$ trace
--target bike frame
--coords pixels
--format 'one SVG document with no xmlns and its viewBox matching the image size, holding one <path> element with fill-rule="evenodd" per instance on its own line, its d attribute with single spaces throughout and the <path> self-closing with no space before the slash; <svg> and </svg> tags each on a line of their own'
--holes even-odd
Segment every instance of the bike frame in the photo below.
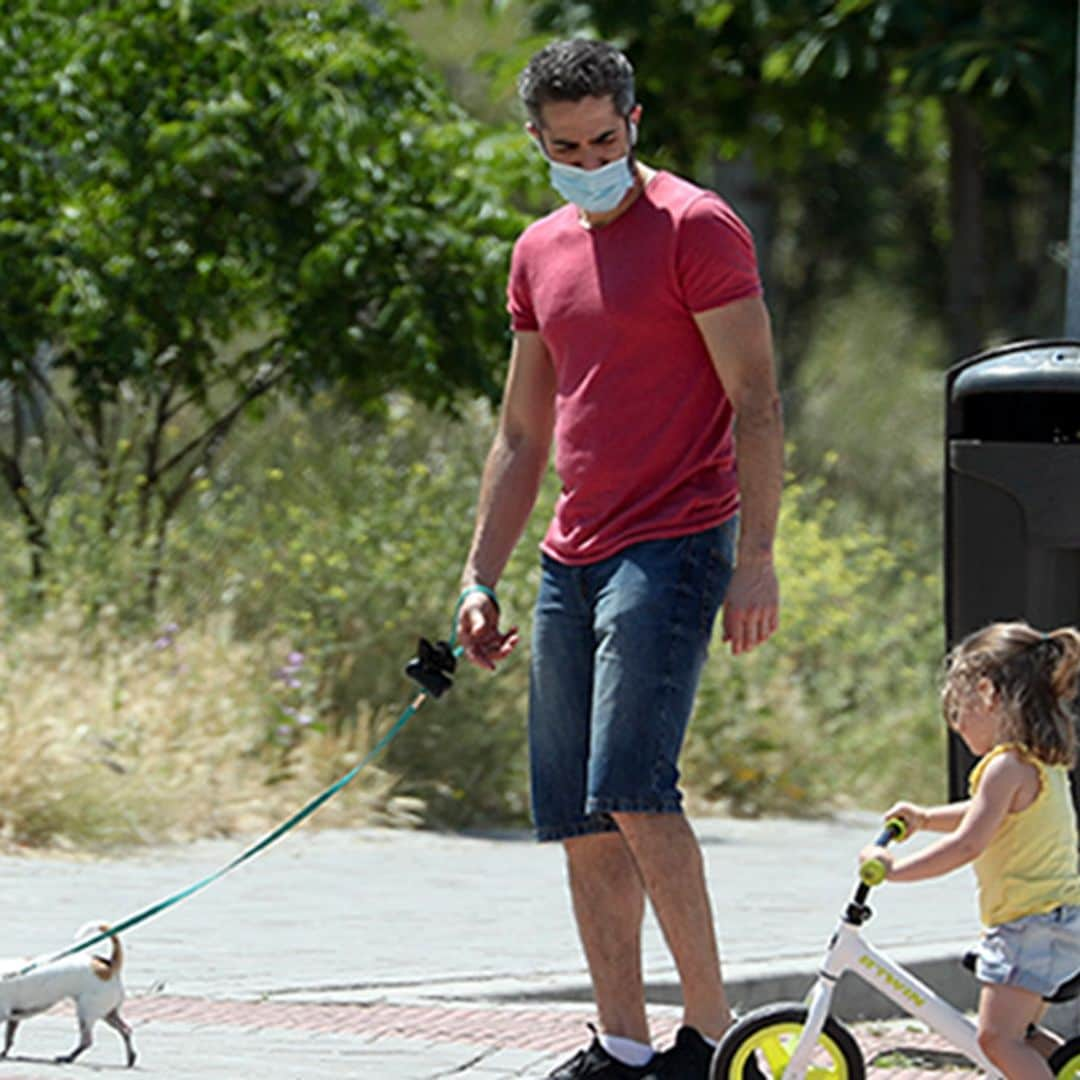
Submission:
<svg viewBox="0 0 1080 1080">
<path fill-rule="evenodd" d="M 970 1019 L 900 965 L 865 940 L 857 926 L 842 919 L 829 945 L 820 974 L 807 999 L 808 1010 L 805 1025 L 795 1050 L 784 1073 L 784 1080 L 802 1080 L 829 1013 L 836 984 L 845 972 L 851 972 L 886 996 L 906 1012 L 946 1039 L 993 1080 L 998 1080 L 1003 1076 L 988 1060 L 978 1046 L 976 1026 Z"/>
</svg>

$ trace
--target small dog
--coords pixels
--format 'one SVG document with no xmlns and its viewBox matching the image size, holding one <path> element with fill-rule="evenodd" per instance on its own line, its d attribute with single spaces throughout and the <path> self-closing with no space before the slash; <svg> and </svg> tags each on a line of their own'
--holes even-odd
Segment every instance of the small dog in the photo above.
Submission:
<svg viewBox="0 0 1080 1080">
<path fill-rule="evenodd" d="M 64 998 L 72 998 L 77 1011 L 79 1043 L 70 1053 L 57 1057 L 57 1062 L 70 1063 L 92 1045 L 94 1024 L 102 1019 L 119 1033 L 125 1044 L 128 1068 L 135 1064 L 136 1056 L 131 1037 L 131 1028 L 120 1016 L 119 1009 L 124 997 L 124 989 L 120 978 L 123 956 L 120 940 L 114 936 L 112 940 L 112 953 L 108 958 L 80 953 L 34 970 L 22 976 L 6 975 L 0 977 L 0 1020 L 6 1020 L 6 1035 L 0 1058 L 6 1057 L 11 1049 L 17 1027 L 22 1020 L 45 1011 Z M 86 924 L 75 936 L 76 941 L 110 929 L 106 924 Z M 16 972 L 29 961 L 0 961 L 0 972 Z"/>
</svg>

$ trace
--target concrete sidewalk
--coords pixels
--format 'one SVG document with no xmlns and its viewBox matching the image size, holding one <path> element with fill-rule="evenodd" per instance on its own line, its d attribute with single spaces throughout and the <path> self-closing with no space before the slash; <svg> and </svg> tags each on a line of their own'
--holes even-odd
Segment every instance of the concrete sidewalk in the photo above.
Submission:
<svg viewBox="0 0 1080 1080">
<path fill-rule="evenodd" d="M 173 1078 L 292 1080 L 351 1077 L 385 1080 L 433 1080 L 437 1077 L 541 1077 L 588 1038 L 589 986 L 570 916 L 560 849 L 517 834 L 474 836 L 369 829 L 319 832 L 303 828 L 219 883 L 125 935 L 127 1015 L 134 1027 L 140 1074 Z M 705 851 L 729 987 L 738 1009 L 802 996 L 812 980 L 827 940 L 852 888 L 857 851 L 877 832 L 877 817 L 857 814 L 822 822 L 709 819 L 694 822 Z M 242 842 L 214 841 L 98 861 L 0 858 L 0 901 L 6 916 L 7 954 L 55 952 L 88 919 L 115 921 L 200 879 L 239 852 Z M 936 881 L 878 889 L 868 936 L 961 1005 L 974 1001 L 974 984 L 954 961 L 978 932 L 969 870 Z M 0 1080 L 63 1076 L 47 1059 L 74 1044 L 74 1023 L 69 1011 L 58 1011 L 22 1025 L 12 1060 L 0 1065 Z M 678 1024 L 677 981 L 652 918 L 644 937 L 645 966 L 657 1042 L 663 1044 Z M 94 1045 L 67 1073 L 120 1070 L 123 1057 L 117 1036 L 100 1024 Z M 885 1000 L 855 981 L 840 1003 L 848 1016 L 888 1016 Z M 867 1046 L 895 1031 L 910 1042 L 908 1026 L 880 1022 L 857 1029 Z"/>
</svg>

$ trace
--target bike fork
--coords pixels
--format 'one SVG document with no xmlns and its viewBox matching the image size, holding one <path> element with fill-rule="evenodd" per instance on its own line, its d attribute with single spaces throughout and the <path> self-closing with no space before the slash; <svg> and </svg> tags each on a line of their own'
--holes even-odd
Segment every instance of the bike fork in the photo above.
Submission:
<svg viewBox="0 0 1080 1080">
<path fill-rule="evenodd" d="M 784 1072 L 783 1080 L 803 1080 L 810 1060 L 829 1014 L 837 979 L 823 970 L 810 992 L 807 1002 L 807 1016 L 799 1040 Z"/>
</svg>

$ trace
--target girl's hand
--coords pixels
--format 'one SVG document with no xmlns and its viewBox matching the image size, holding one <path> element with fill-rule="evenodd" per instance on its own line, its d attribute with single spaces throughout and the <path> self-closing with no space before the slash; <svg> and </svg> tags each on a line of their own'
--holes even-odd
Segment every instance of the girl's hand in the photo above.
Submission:
<svg viewBox="0 0 1080 1080">
<path fill-rule="evenodd" d="M 885 866 L 886 875 L 886 880 L 891 876 L 893 864 L 892 855 L 883 847 L 876 845 L 868 845 L 859 853 L 859 864 L 860 868 L 866 863 L 872 861 L 878 861 Z"/>
<path fill-rule="evenodd" d="M 900 802 L 891 807 L 884 816 L 886 820 L 893 818 L 899 818 L 903 820 L 907 828 L 909 836 L 919 830 L 926 828 L 927 818 L 927 812 L 925 808 L 916 804 L 905 802 Z"/>
</svg>

